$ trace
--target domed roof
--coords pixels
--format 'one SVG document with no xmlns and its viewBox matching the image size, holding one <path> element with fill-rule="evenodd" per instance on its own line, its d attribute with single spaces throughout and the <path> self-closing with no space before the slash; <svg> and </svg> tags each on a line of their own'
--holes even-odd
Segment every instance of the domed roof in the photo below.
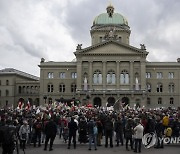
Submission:
<svg viewBox="0 0 180 154">
<path fill-rule="evenodd" d="M 114 7 L 110 5 L 110 6 L 107 7 L 106 10 L 107 8 L 107 13 L 103 13 L 95 17 L 94 22 L 93 20 L 93 25 L 101 25 L 112 24 L 115 25 L 113 24 L 123 25 L 127 25 L 128 27 L 128 22 L 126 18 L 120 14 L 118 13 L 114 13 Z"/>
</svg>

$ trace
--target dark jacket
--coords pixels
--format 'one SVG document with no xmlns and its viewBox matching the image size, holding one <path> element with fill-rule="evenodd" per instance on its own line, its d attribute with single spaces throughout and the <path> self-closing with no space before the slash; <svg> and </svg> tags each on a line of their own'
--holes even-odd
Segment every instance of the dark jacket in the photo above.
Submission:
<svg viewBox="0 0 180 154">
<path fill-rule="evenodd" d="M 111 119 L 109 118 L 108 118 L 105 123 L 105 131 L 113 131 L 113 123 Z"/>
<path fill-rule="evenodd" d="M 51 137 L 55 137 L 57 132 L 57 126 L 55 122 L 51 120 L 46 124 L 45 129 L 45 133 L 46 135 Z"/>
<path fill-rule="evenodd" d="M 94 134 L 94 130 L 93 129 L 95 125 L 95 122 L 92 120 L 91 119 L 88 123 L 87 127 L 88 133 L 89 134 Z"/>
<path fill-rule="evenodd" d="M 128 138 L 132 138 L 133 132 L 133 123 L 130 121 L 128 121 L 125 127 L 125 137 Z"/>
<path fill-rule="evenodd" d="M 162 137 L 164 133 L 164 128 L 162 122 L 158 121 L 155 126 L 155 130 L 156 130 L 157 137 Z"/>
<path fill-rule="evenodd" d="M 121 120 L 116 120 L 114 124 L 114 129 L 116 133 L 123 133 L 123 124 Z"/>
<path fill-rule="evenodd" d="M 78 128 L 77 124 L 74 120 L 70 119 L 72 120 L 68 123 L 69 133 L 70 134 L 76 134 L 76 132 Z"/>
</svg>

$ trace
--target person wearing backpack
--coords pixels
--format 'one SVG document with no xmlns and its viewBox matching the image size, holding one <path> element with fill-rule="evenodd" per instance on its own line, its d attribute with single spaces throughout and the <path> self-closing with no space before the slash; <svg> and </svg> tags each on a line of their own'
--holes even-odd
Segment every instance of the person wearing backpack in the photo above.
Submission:
<svg viewBox="0 0 180 154">
<path fill-rule="evenodd" d="M 17 140 L 16 137 L 16 127 L 12 125 L 10 120 L 7 120 L 5 125 L 3 126 L 1 126 L 0 132 L 1 136 L 0 136 L 2 140 L 2 154 L 13 154 L 13 152 L 15 148 L 15 141 Z"/>
</svg>

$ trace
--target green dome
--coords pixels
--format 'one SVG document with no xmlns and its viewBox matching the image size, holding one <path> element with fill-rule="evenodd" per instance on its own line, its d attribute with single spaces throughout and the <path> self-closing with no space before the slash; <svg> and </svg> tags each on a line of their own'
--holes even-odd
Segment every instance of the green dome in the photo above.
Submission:
<svg viewBox="0 0 180 154">
<path fill-rule="evenodd" d="M 127 19 L 120 14 L 118 13 L 113 13 L 112 16 L 108 16 L 110 15 L 107 13 L 103 13 L 101 14 L 96 17 L 95 18 L 93 22 L 93 25 L 104 25 L 108 24 L 107 25 L 111 24 L 115 25 L 113 24 L 123 25 L 127 25 L 128 27 L 128 23 Z"/>
</svg>

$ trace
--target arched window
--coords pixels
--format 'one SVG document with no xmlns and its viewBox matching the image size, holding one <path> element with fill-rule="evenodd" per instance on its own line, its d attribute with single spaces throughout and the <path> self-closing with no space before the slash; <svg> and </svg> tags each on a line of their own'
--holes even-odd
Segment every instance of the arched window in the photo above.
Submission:
<svg viewBox="0 0 180 154">
<path fill-rule="evenodd" d="M 158 99 L 158 104 L 162 104 L 162 98 L 160 96 Z"/>
<path fill-rule="evenodd" d="M 146 88 L 148 92 L 151 92 L 151 84 L 149 83 L 147 83 Z"/>
<path fill-rule="evenodd" d="M 100 70 L 96 70 L 93 75 L 93 83 L 96 84 L 102 84 L 102 72 L 101 74 Z"/>
<path fill-rule="evenodd" d="M 168 87 L 169 87 L 168 90 L 169 88 L 169 93 L 174 93 L 174 86 L 175 88 L 174 83 L 170 83 Z"/>
<path fill-rule="evenodd" d="M 157 92 L 163 92 L 163 87 L 162 83 L 158 83 L 157 86 Z"/>
<path fill-rule="evenodd" d="M 147 101 L 148 106 L 150 103 L 151 105 L 151 100 L 148 96 Z"/>
<path fill-rule="evenodd" d="M 109 70 L 111 71 L 108 71 L 107 78 L 107 84 L 115 84 L 116 80 L 115 72 L 113 70 Z"/>
<path fill-rule="evenodd" d="M 48 90 L 47 88 L 48 92 L 53 92 L 54 86 L 53 88 L 53 84 L 48 84 Z"/>
<path fill-rule="evenodd" d="M 77 88 L 76 84 L 71 84 L 71 92 L 76 92 L 76 86 Z"/>
<path fill-rule="evenodd" d="M 174 98 L 171 97 L 170 99 L 170 103 L 171 105 L 174 104 Z"/>
<path fill-rule="evenodd" d="M 9 96 L 9 92 L 10 91 L 6 90 L 6 96 Z"/>
<path fill-rule="evenodd" d="M 120 83 L 123 84 L 129 84 L 129 75 L 127 71 L 128 70 L 123 70 L 120 75 Z"/>
<path fill-rule="evenodd" d="M 62 82 L 59 86 L 59 92 L 65 92 L 65 86 Z"/>
</svg>

